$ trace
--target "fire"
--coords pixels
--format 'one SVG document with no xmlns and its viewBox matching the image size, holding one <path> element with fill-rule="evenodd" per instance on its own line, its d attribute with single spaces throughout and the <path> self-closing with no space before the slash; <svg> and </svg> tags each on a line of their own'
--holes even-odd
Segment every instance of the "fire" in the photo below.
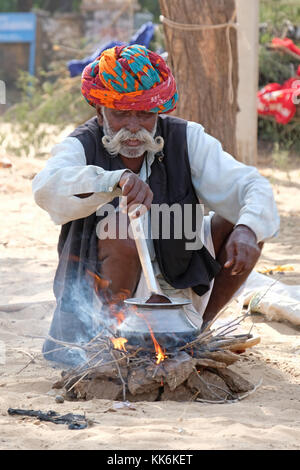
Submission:
<svg viewBox="0 0 300 470">
<path fill-rule="evenodd" d="M 166 356 L 162 350 L 161 346 L 159 344 L 156 340 L 152 331 L 151 327 L 148 325 L 152 340 L 153 340 L 154 345 L 156 353 L 156 364 L 160 364 L 163 360 L 164 361 L 167 356 Z"/>
<path fill-rule="evenodd" d="M 154 335 L 153 331 L 149 322 L 145 317 L 145 316 L 141 314 L 136 311 L 136 315 L 140 316 L 146 323 L 148 327 L 152 340 L 154 344 L 156 355 L 156 363 L 157 365 L 164 361 L 167 356 L 164 353 L 161 347 L 157 341 Z"/>
<path fill-rule="evenodd" d="M 103 290 L 107 289 L 110 283 L 109 281 L 101 278 L 98 274 L 94 273 L 89 270 L 87 270 L 87 274 L 89 274 L 94 280 L 94 285 L 95 291 L 98 295 L 102 289 Z"/>
<path fill-rule="evenodd" d="M 127 339 L 122 337 L 117 337 L 119 338 L 110 338 L 113 344 L 115 349 L 122 350 L 126 352 L 127 352 L 125 345 L 128 341 Z"/>
<path fill-rule="evenodd" d="M 87 270 L 87 274 L 91 276 L 94 281 L 94 285 L 95 293 L 100 296 L 107 306 L 109 310 L 111 317 L 113 317 L 117 320 L 117 324 L 120 325 L 125 319 L 125 314 L 123 310 L 120 310 L 120 304 L 122 304 L 124 300 L 130 296 L 130 291 L 126 289 L 122 289 L 118 294 L 112 294 L 109 288 L 110 284 L 108 280 L 102 278 L 97 274 Z"/>
<path fill-rule="evenodd" d="M 88 270 L 87 269 L 87 273 L 94 279 L 94 284 L 95 292 L 99 295 L 101 294 L 104 299 L 105 299 L 110 311 L 111 316 L 116 318 L 119 326 L 124 320 L 125 316 L 123 311 L 119 309 L 120 303 L 130 296 L 130 292 L 126 289 L 122 289 L 118 294 L 113 294 L 109 293 L 109 287 L 110 283 L 107 279 L 102 279 L 99 275 Z M 145 316 L 135 311 L 137 315 L 143 318 L 147 325 L 154 345 L 156 356 L 156 364 L 159 364 L 166 359 L 167 356 L 165 354 L 155 337 L 152 329 L 148 321 Z M 120 337 L 116 338 L 110 338 L 113 344 L 115 349 L 126 351 L 125 344 L 129 341 L 125 338 Z"/>
<path fill-rule="evenodd" d="M 117 306 L 113 304 L 109 304 L 109 310 L 111 317 L 113 317 L 117 320 L 117 324 L 119 325 L 124 321 L 125 317 L 125 315 L 123 311 L 118 309 L 118 307 Z"/>
</svg>

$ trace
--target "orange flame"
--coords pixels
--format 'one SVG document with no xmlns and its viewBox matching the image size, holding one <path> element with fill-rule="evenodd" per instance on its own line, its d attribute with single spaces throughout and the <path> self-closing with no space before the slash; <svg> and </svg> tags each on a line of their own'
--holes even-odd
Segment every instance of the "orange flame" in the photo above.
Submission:
<svg viewBox="0 0 300 470">
<path fill-rule="evenodd" d="M 119 293 L 111 295 L 109 299 L 107 298 L 106 300 L 110 310 L 111 315 L 115 317 L 119 325 L 124 321 L 125 317 L 124 313 L 117 308 L 117 304 L 123 301 L 130 296 L 130 292 L 126 289 L 122 289 Z M 109 284 L 110 286 L 110 281 L 103 279 L 97 274 L 87 270 L 87 272 L 94 280 L 94 285 L 95 291 L 98 295 L 102 290 L 101 294 L 105 297 L 109 297 L 108 290 Z M 167 357 L 164 353 L 161 347 L 155 338 L 153 331 L 148 321 L 145 316 L 135 311 L 136 314 L 143 318 L 147 325 L 150 332 L 151 337 L 154 344 L 156 355 L 156 364 L 160 364 Z M 112 344 L 113 342 L 115 348 L 121 350 L 126 351 L 125 344 L 129 340 L 119 337 L 121 338 L 111 338 Z M 104 292 L 107 291 L 107 294 Z"/>
<path fill-rule="evenodd" d="M 156 363 L 157 365 L 164 361 L 167 356 L 164 353 L 161 347 L 157 341 L 154 335 L 153 331 L 149 322 L 145 317 L 145 316 L 141 314 L 136 311 L 136 315 L 140 316 L 146 323 L 148 327 L 152 340 L 154 344 L 156 355 Z"/>
<path fill-rule="evenodd" d="M 120 305 L 124 300 L 130 296 L 130 291 L 127 289 L 121 289 L 121 291 L 113 295 L 109 289 L 110 281 L 102 278 L 97 274 L 87 270 L 87 274 L 93 278 L 94 282 L 94 287 L 96 294 L 101 296 L 108 308 L 111 316 L 116 318 L 118 325 L 120 325 L 125 319 L 125 313 L 120 309 Z"/>
<path fill-rule="evenodd" d="M 127 339 L 122 337 L 117 337 L 119 338 L 110 338 L 113 344 L 115 349 L 122 350 L 126 352 L 127 352 L 125 345 L 128 341 Z"/>
<path fill-rule="evenodd" d="M 95 291 L 98 295 L 100 290 L 106 289 L 108 288 L 110 283 L 108 280 L 104 279 L 101 278 L 98 274 L 94 273 L 89 270 L 85 271 L 94 279 L 94 285 Z"/>
</svg>

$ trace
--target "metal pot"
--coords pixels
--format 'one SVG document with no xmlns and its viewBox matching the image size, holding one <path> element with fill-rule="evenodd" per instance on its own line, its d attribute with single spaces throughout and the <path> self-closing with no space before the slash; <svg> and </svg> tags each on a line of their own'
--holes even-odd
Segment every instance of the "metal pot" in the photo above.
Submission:
<svg viewBox="0 0 300 470">
<path fill-rule="evenodd" d="M 152 331 L 156 340 L 160 346 L 167 349 L 183 345 L 195 338 L 200 332 L 198 328 L 187 318 L 183 307 L 192 303 L 187 299 L 170 299 L 158 292 L 156 282 L 142 224 L 140 217 L 135 219 L 133 213 L 129 214 L 131 226 L 142 268 L 150 294 L 155 294 L 169 303 L 151 303 L 147 298 L 132 298 L 124 301 L 127 307 L 127 314 L 125 319 L 119 327 L 118 334 L 127 339 L 130 344 L 153 348 L 153 342 L 150 331 Z"/>
<path fill-rule="evenodd" d="M 126 318 L 119 327 L 118 332 L 119 335 L 126 338 L 130 344 L 153 348 L 153 341 L 150 332 L 150 327 L 156 340 L 162 348 L 171 348 L 181 346 L 194 339 L 201 331 L 190 321 L 186 315 L 183 307 L 192 303 L 187 299 L 170 299 L 172 303 L 146 303 L 146 298 L 132 298 L 124 301 L 128 308 Z M 134 308 L 130 309 L 131 305 Z"/>
</svg>

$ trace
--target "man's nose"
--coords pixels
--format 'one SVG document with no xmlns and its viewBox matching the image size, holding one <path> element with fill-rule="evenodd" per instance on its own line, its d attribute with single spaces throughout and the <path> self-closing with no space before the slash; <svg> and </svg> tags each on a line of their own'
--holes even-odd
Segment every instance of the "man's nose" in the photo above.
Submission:
<svg viewBox="0 0 300 470">
<path fill-rule="evenodd" d="M 137 133 L 140 129 L 141 131 L 141 125 L 138 117 L 134 115 L 133 115 L 129 117 L 127 122 L 126 124 L 126 128 L 132 133 Z"/>
</svg>

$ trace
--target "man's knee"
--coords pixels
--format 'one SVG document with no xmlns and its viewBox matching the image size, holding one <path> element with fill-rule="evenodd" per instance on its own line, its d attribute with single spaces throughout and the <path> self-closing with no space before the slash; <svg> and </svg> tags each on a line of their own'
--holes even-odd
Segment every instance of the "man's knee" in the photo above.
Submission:
<svg viewBox="0 0 300 470">
<path fill-rule="evenodd" d="M 108 257 L 117 259 L 122 260 L 135 261 L 135 262 L 139 261 L 139 258 L 136 246 L 135 241 L 130 239 L 117 239 L 115 240 L 108 239 L 104 240 L 98 240 L 98 258 L 100 261 L 105 259 Z"/>
</svg>

